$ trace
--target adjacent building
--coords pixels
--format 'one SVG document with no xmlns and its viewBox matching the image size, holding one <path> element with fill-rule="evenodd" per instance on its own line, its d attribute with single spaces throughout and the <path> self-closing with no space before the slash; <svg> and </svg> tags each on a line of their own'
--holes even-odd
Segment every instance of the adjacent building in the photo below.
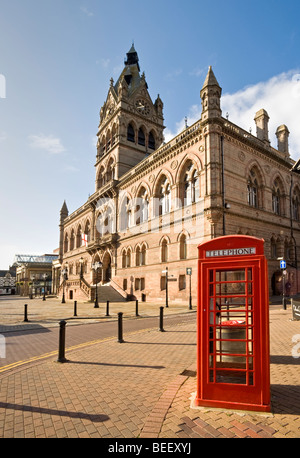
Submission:
<svg viewBox="0 0 300 458">
<path fill-rule="evenodd" d="M 116 82 L 111 79 L 106 100 L 100 111 L 95 169 L 95 191 L 81 207 L 70 213 L 65 202 L 60 212 L 60 236 L 59 255 L 53 266 L 54 292 L 61 296 L 64 290 L 68 299 L 90 300 L 94 298 L 96 289 L 103 300 L 112 297 L 122 299 L 134 298 L 150 301 L 164 300 L 167 286 L 169 300 L 187 301 L 191 293 L 195 304 L 197 289 L 197 246 L 202 242 L 222 235 L 237 234 L 250 235 L 265 239 L 265 253 L 268 258 L 270 294 L 281 294 L 283 286 L 287 294 L 293 294 L 299 290 L 298 264 L 300 237 L 300 179 L 296 163 L 290 156 L 288 142 L 289 130 L 283 123 L 276 131 L 278 142 L 276 149 L 269 143 L 268 113 L 263 108 L 255 114 L 256 135 L 249 133 L 221 115 L 221 88 L 210 66 L 200 93 L 202 112 L 199 120 L 168 142 L 164 142 L 163 104 L 159 94 L 153 102 L 150 96 L 145 76 L 140 70 L 138 55 L 133 45 L 127 55 L 122 73 Z M 287 261 L 287 268 L 284 275 L 279 263 L 279 257 Z"/>
<path fill-rule="evenodd" d="M 22 296 L 34 296 L 51 293 L 52 287 L 52 267 L 53 263 L 59 256 L 54 254 L 36 255 L 25 255 L 17 254 L 15 256 L 14 263 L 16 266 L 16 293 Z"/>
<path fill-rule="evenodd" d="M 0 295 L 14 295 L 16 292 L 16 266 L 12 265 L 9 269 L 10 270 L 0 270 Z"/>
</svg>

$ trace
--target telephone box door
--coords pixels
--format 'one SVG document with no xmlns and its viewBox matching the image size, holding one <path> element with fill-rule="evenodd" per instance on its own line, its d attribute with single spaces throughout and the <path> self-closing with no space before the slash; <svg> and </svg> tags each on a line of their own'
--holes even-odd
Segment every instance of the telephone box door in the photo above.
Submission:
<svg viewBox="0 0 300 458">
<path fill-rule="evenodd" d="M 269 400 L 268 387 L 269 383 L 268 336 L 268 316 L 266 312 L 266 304 L 262 304 L 263 293 L 266 287 L 265 261 L 263 256 L 236 257 L 202 261 L 200 271 L 198 315 L 198 391 L 197 395 L 198 405 L 206 405 L 253 410 L 269 411 Z"/>
</svg>

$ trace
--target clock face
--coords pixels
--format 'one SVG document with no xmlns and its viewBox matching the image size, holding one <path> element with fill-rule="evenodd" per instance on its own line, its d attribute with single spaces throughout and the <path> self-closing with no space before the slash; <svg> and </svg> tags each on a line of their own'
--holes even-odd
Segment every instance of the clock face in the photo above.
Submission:
<svg viewBox="0 0 300 458">
<path fill-rule="evenodd" d="M 135 107 L 136 105 L 136 110 L 140 113 L 144 115 L 148 115 L 150 112 L 150 105 L 149 107 L 148 103 L 141 99 L 138 99 L 136 102 Z"/>
<path fill-rule="evenodd" d="M 106 117 L 108 117 L 112 115 L 114 111 L 114 107 L 111 105 L 109 105 L 106 110 Z"/>
</svg>

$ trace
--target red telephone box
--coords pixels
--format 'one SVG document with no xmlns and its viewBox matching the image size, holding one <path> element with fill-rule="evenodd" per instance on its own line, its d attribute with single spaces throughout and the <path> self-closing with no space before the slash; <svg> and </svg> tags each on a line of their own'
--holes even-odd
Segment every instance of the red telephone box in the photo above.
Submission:
<svg viewBox="0 0 300 458">
<path fill-rule="evenodd" d="M 270 411 L 269 324 L 269 308 L 267 263 L 264 253 L 264 241 L 250 236 L 233 235 L 216 238 L 198 246 L 199 253 L 198 268 L 198 310 L 197 389 L 195 405 L 244 410 Z"/>
</svg>

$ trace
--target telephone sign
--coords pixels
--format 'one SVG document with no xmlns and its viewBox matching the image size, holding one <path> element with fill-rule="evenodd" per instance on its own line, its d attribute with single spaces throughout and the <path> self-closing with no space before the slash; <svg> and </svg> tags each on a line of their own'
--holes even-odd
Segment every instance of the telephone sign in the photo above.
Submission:
<svg viewBox="0 0 300 458">
<path fill-rule="evenodd" d="M 282 269 L 286 269 L 286 261 L 282 260 L 280 262 L 280 268 Z"/>
<path fill-rule="evenodd" d="M 195 405 L 202 406 L 247 410 L 270 411 L 269 314 L 267 261 L 264 255 L 264 240 L 248 236 L 234 235 L 219 237 L 199 245 L 198 276 L 198 294 L 197 323 L 198 331 L 197 354 L 197 389 Z"/>
</svg>

